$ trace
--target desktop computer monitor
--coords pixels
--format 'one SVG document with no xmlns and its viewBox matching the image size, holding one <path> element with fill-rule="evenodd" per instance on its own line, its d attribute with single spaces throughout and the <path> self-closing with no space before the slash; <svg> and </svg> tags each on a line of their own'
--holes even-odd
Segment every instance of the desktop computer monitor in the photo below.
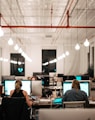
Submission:
<svg viewBox="0 0 95 120">
<path fill-rule="evenodd" d="M 82 75 L 82 80 L 89 80 L 89 75 Z"/>
<path fill-rule="evenodd" d="M 86 93 L 89 98 L 90 94 L 90 82 L 88 81 L 80 81 L 80 89 L 85 92 L 86 92 Z M 72 81 L 66 81 L 64 82 L 63 83 L 63 95 L 64 95 L 66 91 L 72 89 Z"/>
<path fill-rule="evenodd" d="M 32 84 L 31 80 L 21 80 L 22 82 L 22 88 L 21 89 L 26 91 L 30 97 L 31 94 L 31 89 L 32 91 L 31 87 L 32 89 Z"/>
<path fill-rule="evenodd" d="M 32 81 L 32 96 L 42 96 L 42 81 L 36 80 L 34 81 Z"/>
<path fill-rule="evenodd" d="M 5 96 L 9 96 L 10 95 L 10 91 L 14 89 L 15 89 L 15 80 L 4 80 L 4 92 Z"/>
<path fill-rule="evenodd" d="M 49 86 L 49 79 L 51 79 L 47 76 L 45 76 L 41 78 L 42 80 L 42 85 L 45 86 Z"/>
<path fill-rule="evenodd" d="M 15 89 L 15 81 L 17 80 L 5 80 L 4 83 L 4 92 L 5 96 L 9 96 L 10 95 L 10 91 L 14 89 Z M 31 81 L 29 80 L 21 80 L 22 82 L 22 88 L 20 89 L 27 91 L 28 95 L 32 94 L 31 93 Z"/>
<path fill-rule="evenodd" d="M 82 80 L 82 76 L 78 75 L 74 77 L 77 78 L 75 79 L 79 81 Z"/>
<path fill-rule="evenodd" d="M 38 115 L 39 118 L 37 119 L 42 120 L 95 120 L 95 114 L 94 116 L 95 112 L 95 109 L 85 109 L 87 108 L 83 109 L 73 109 L 72 111 L 72 108 L 67 108 L 69 109 L 39 109 L 39 117 Z"/>
</svg>

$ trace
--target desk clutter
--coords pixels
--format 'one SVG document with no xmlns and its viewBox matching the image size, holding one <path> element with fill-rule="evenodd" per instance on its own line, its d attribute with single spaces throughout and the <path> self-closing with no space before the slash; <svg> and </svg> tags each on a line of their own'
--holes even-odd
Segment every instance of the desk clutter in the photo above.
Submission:
<svg viewBox="0 0 95 120">
<path fill-rule="evenodd" d="M 32 116 L 36 116 L 38 117 L 33 119 L 38 120 L 42 120 L 44 119 L 39 116 L 44 113 L 39 112 L 43 107 L 43 110 L 47 108 L 48 108 L 48 112 L 53 111 L 49 110 L 53 108 L 54 110 L 53 112 L 55 113 L 57 107 L 58 111 L 58 112 L 60 115 L 59 110 L 60 112 L 59 108 L 62 108 L 63 110 L 63 104 L 62 97 L 65 91 L 69 89 L 71 89 L 72 80 L 67 80 L 63 81 L 61 77 L 61 80 L 60 78 L 56 79 L 58 78 L 50 78 L 52 79 L 51 81 L 47 80 L 50 77 L 45 77 L 47 78 L 42 80 L 46 80 L 47 84 L 46 83 L 44 87 L 44 81 L 38 80 L 33 81 L 33 82 L 29 80 L 22 80 L 23 84 L 23 89 L 25 89 L 28 93 L 29 97 L 30 95 L 30 101 L 32 98 L 34 105 L 33 103 L 32 109 L 33 107 L 32 111 L 33 113 Z M 85 84 L 85 92 L 87 92 L 88 97 L 89 97 L 93 98 L 93 100 L 94 100 L 94 93 L 95 94 L 93 90 L 93 94 L 91 93 L 90 92 L 91 88 L 90 90 L 90 81 L 88 80 L 81 80 L 79 81 L 81 84 L 83 89 Z M 8 97 L 10 92 L 10 89 L 14 89 L 10 87 L 10 85 L 13 86 L 12 83 L 13 85 L 15 81 L 13 80 L 6 80 L 4 86 L 4 96 Z M 95 108 L 95 101 L 90 100 L 89 99 L 90 108 Z M 0 99 L 1 105 L 2 103 L 2 96 Z M 80 79 L 80 76 L 77 76 L 77 79 Z M 47 120 L 45 117 L 44 120 Z M 35 111 L 36 111 L 38 112 L 33 112 Z M 51 120 L 51 119 L 52 118 L 48 119 Z M 27 83 L 27 87 L 26 85 Z M 31 92 L 32 90 L 32 94 Z M 56 118 L 54 119 L 56 120 Z"/>
</svg>

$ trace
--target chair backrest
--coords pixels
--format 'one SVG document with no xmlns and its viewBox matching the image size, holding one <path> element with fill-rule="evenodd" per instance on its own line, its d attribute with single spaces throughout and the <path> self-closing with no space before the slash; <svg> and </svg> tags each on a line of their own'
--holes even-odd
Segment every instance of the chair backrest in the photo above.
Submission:
<svg viewBox="0 0 95 120">
<path fill-rule="evenodd" d="M 64 102 L 63 103 L 63 107 L 66 108 L 84 108 L 85 106 L 85 101 L 66 101 Z"/>
<path fill-rule="evenodd" d="M 1 103 L 2 107 L 2 120 L 29 120 L 29 116 L 30 118 L 29 114 L 30 115 L 29 113 L 28 106 L 27 106 L 25 98 L 3 98 L 2 101 L 2 105 Z"/>
</svg>

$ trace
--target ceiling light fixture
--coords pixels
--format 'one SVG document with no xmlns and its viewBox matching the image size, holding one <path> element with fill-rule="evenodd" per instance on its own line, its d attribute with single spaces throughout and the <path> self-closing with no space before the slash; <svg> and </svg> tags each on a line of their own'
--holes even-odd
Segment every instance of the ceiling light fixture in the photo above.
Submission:
<svg viewBox="0 0 95 120">
<path fill-rule="evenodd" d="M 87 47 L 90 45 L 90 44 L 87 38 L 87 27 L 86 30 L 86 40 L 84 42 L 84 46 Z M 86 27 L 87 25 L 87 0 L 86 1 Z"/>
<path fill-rule="evenodd" d="M 20 47 L 16 44 L 14 47 L 15 50 L 18 50 L 19 48 Z"/>
<path fill-rule="evenodd" d="M 65 54 L 67 56 L 69 56 L 69 51 L 66 51 Z"/>
<path fill-rule="evenodd" d="M 78 50 L 80 49 L 80 45 L 78 43 L 75 45 L 75 49 Z"/>
<path fill-rule="evenodd" d="M 14 43 L 11 37 L 11 27 L 10 30 L 10 37 L 8 41 L 9 46 L 10 45 L 13 45 Z M 10 25 L 12 23 L 11 18 L 11 14 L 10 17 Z M 11 12 L 12 10 L 12 4 L 10 10 Z M 12 0 L 11 1 L 12 3 Z"/>
<path fill-rule="evenodd" d="M 8 43 L 9 45 L 13 45 L 13 41 L 11 37 L 8 41 Z"/>
<path fill-rule="evenodd" d="M 22 53 L 23 51 L 20 47 L 18 51 L 20 53 Z"/>
<path fill-rule="evenodd" d="M 75 45 L 75 49 L 78 50 L 80 49 L 80 46 L 78 42 L 78 27 L 77 30 L 77 44 Z M 78 5 L 77 7 L 77 27 L 78 25 Z M 77 4 L 78 4 L 78 0 L 77 0 Z"/>
<path fill-rule="evenodd" d="M 84 43 L 84 46 L 87 47 L 90 45 L 90 44 L 87 38 L 86 39 Z"/>
</svg>

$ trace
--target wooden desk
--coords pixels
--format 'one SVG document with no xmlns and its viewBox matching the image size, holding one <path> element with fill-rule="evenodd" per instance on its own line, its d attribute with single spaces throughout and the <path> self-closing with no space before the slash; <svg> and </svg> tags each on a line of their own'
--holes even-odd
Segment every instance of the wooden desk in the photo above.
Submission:
<svg viewBox="0 0 95 120">
<path fill-rule="evenodd" d="M 89 100 L 89 107 L 91 108 L 95 108 L 95 101 Z"/>
</svg>

